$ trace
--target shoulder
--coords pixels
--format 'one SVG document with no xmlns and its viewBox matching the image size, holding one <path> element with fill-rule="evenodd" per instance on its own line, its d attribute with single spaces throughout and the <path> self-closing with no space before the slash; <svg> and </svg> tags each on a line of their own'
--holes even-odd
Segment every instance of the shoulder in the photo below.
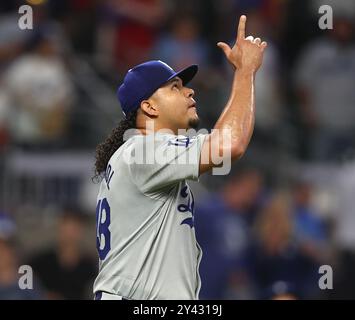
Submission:
<svg viewBox="0 0 355 320">
<path fill-rule="evenodd" d="M 165 133 L 156 133 L 158 134 L 140 135 L 136 135 L 130 138 L 122 147 L 125 152 L 131 152 L 139 150 L 140 148 L 144 148 L 146 152 L 156 149 L 157 147 L 161 147 L 173 145 L 184 144 L 189 139 L 182 135 L 177 135 Z"/>
<path fill-rule="evenodd" d="M 110 162 L 114 163 L 123 160 L 129 165 L 140 164 L 144 164 L 140 161 L 148 160 L 147 164 L 155 164 L 154 159 L 166 160 L 168 163 L 173 158 L 186 152 L 194 152 L 195 150 L 200 150 L 201 146 L 206 135 L 200 134 L 192 137 L 188 137 L 184 135 L 179 135 L 160 133 L 155 134 L 143 135 L 137 135 L 133 136 L 120 147 L 111 158 Z"/>
</svg>

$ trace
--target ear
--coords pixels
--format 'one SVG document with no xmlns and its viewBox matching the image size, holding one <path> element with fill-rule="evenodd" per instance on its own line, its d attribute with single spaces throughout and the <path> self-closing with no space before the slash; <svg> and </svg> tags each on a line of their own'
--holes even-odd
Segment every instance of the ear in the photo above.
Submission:
<svg viewBox="0 0 355 320">
<path fill-rule="evenodd" d="M 147 116 L 152 117 L 156 117 L 159 115 L 159 111 L 155 104 L 153 103 L 151 99 L 147 99 L 149 100 L 144 100 L 142 101 L 140 106 L 142 110 Z"/>
</svg>

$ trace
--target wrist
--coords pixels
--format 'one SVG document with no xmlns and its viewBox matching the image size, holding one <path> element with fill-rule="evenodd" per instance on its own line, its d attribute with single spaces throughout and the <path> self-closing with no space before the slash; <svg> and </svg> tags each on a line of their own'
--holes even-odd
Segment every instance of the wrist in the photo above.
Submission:
<svg viewBox="0 0 355 320">
<path fill-rule="evenodd" d="M 256 72 L 256 70 L 250 67 L 243 67 L 239 68 L 236 68 L 236 72 L 238 72 L 240 74 L 247 75 L 245 76 L 250 75 L 254 75 Z"/>
</svg>

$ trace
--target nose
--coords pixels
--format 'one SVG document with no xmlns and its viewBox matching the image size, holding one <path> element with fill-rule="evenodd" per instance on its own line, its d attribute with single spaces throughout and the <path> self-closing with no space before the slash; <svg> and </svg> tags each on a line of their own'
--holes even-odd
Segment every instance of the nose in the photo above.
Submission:
<svg viewBox="0 0 355 320">
<path fill-rule="evenodd" d="M 187 88 L 188 99 L 189 98 L 195 97 L 194 96 L 195 93 L 193 89 L 189 88 Z"/>
</svg>

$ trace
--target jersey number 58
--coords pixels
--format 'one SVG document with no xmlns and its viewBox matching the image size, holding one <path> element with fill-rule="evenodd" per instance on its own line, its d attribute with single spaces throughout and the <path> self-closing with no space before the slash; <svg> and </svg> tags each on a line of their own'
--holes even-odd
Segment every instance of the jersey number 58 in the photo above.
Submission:
<svg viewBox="0 0 355 320">
<path fill-rule="evenodd" d="M 111 234 L 109 228 L 111 220 L 110 213 L 110 207 L 108 202 L 106 198 L 98 201 L 96 209 L 96 244 L 100 260 L 104 260 L 111 248 Z"/>
</svg>

